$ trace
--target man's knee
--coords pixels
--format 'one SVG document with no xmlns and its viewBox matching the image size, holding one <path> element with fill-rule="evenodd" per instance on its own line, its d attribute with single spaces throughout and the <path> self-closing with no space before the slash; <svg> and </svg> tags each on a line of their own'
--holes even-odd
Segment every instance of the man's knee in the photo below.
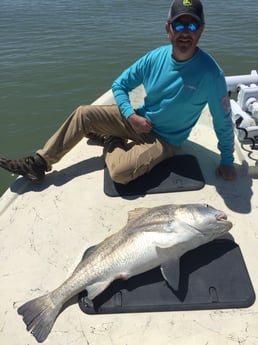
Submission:
<svg viewBox="0 0 258 345">
<path fill-rule="evenodd" d="M 111 178 L 114 182 L 122 184 L 126 184 L 132 181 L 146 173 L 149 169 L 148 165 L 142 165 L 139 167 L 132 167 L 131 169 L 128 167 L 124 168 L 124 169 L 120 166 L 112 167 L 109 171 Z"/>
<path fill-rule="evenodd" d="M 76 114 L 81 116 L 82 115 L 86 115 L 90 113 L 91 109 L 92 106 L 90 105 L 81 105 L 77 107 L 75 113 L 76 111 Z"/>
<path fill-rule="evenodd" d="M 98 122 L 95 115 L 94 110 L 92 105 L 81 105 L 77 107 L 74 114 L 75 121 L 76 121 L 79 128 L 83 129 L 85 135 L 92 131 L 95 131 L 95 128 L 94 130 L 92 129 L 96 127 L 96 122 L 98 125 Z"/>
<path fill-rule="evenodd" d="M 109 169 L 110 176 L 113 181 L 120 184 L 126 184 L 133 180 L 132 174 L 127 170 L 122 170 L 118 167 L 113 169 L 110 171 Z"/>
</svg>

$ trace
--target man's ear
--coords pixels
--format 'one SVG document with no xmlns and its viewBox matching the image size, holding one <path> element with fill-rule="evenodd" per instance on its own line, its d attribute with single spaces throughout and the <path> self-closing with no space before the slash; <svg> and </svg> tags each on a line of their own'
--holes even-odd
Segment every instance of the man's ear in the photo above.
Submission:
<svg viewBox="0 0 258 345">
<path fill-rule="evenodd" d="M 205 24 L 202 24 L 201 27 L 202 33 L 205 29 Z"/>
<path fill-rule="evenodd" d="M 167 23 L 165 25 L 165 29 L 167 33 L 168 35 L 170 31 L 171 24 Z"/>
</svg>

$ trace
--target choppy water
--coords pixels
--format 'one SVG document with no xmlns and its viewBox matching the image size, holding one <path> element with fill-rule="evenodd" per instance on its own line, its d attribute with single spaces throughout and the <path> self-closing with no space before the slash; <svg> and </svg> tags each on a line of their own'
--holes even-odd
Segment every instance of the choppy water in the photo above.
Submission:
<svg viewBox="0 0 258 345">
<path fill-rule="evenodd" d="M 0 9 L 0 93 L 1 108 L 0 115 L 0 155 L 15 158 L 32 153 L 41 146 L 68 114 L 79 104 L 92 102 L 109 88 L 121 71 L 149 50 L 168 43 L 164 28 L 170 1 L 102 0 L 91 1 L 87 0 L 1 0 Z M 249 0 L 243 1 L 203 0 L 206 16 L 206 29 L 199 44 L 211 53 L 221 65 L 227 75 L 240 74 L 247 74 L 253 69 L 258 69 L 258 2 Z M 0 196 L 14 179 L 9 173 L 0 169 Z"/>
</svg>

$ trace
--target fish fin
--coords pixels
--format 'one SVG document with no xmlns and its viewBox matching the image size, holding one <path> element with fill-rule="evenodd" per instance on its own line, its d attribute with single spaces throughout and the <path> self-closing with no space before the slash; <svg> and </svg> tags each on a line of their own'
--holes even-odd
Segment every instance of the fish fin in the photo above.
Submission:
<svg viewBox="0 0 258 345">
<path fill-rule="evenodd" d="M 128 214 L 128 223 L 135 219 L 136 218 L 142 215 L 147 211 L 150 209 L 148 208 L 136 208 L 134 209 L 129 211 Z"/>
<path fill-rule="evenodd" d="M 170 260 L 170 261 L 163 263 L 160 268 L 163 277 L 171 288 L 176 291 L 179 289 L 180 273 L 180 264 L 179 260 Z"/>
<path fill-rule="evenodd" d="M 87 298 L 90 300 L 92 300 L 98 295 L 102 292 L 110 285 L 111 281 L 99 281 L 95 283 L 86 287 L 87 293 L 88 291 Z"/>
<path fill-rule="evenodd" d="M 88 296 L 84 296 L 84 305 L 88 308 L 92 308 L 90 309 L 94 308 L 94 304 L 93 301 L 88 298 Z"/>
<path fill-rule="evenodd" d="M 85 262 L 89 257 L 89 256 L 95 252 L 96 245 L 94 246 L 92 246 L 87 249 L 84 253 L 81 260 L 74 270 L 74 274 L 80 271 L 85 264 L 84 260 Z"/>
<path fill-rule="evenodd" d="M 80 261 L 83 261 L 87 259 L 94 251 L 95 253 L 95 246 L 96 248 L 95 244 L 94 246 L 89 247 L 84 253 L 82 257 L 82 260 Z"/>
<path fill-rule="evenodd" d="M 61 309 L 62 305 L 54 305 L 52 300 L 49 294 L 45 295 L 27 302 L 18 308 L 18 314 L 23 315 L 23 320 L 27 327 L 27 330 L 31 332 L 31 334 L 35 337 L 38 342 L 43 342 L 48 336 Z"/>
</svg>

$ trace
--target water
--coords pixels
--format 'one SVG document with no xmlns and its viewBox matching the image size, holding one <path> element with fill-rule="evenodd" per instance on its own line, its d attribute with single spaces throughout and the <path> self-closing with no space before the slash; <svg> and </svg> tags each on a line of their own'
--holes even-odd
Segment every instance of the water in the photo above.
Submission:
<svg viewBox="0 0 258 345">
<path fill-rule="evenodd" d="M 0 118 L 1 124 L 0 147 L 0 156 L 16 158 L 34 153 L 55 130 L 72 110 L 80 104 L 90 103 L 110 88 L 113 81 L 121 71 L 149 50 L 168 42 L 164 27 L 170 1 L 102 0 L 91 1 L 87 0 L 1 0 L 0 9 L 0 95 L 1 107 Z M 231 0 L 204 0 L 206 28 L 199 45 L 210 52 L 224 69 L 226 75 L 247 74 L 253 69 L 258 69 L 258 2 L 249 0 L 243 2 Z M 15 177 L 0 169 L 0 196 L 6 189 Z"/>
</svg>

